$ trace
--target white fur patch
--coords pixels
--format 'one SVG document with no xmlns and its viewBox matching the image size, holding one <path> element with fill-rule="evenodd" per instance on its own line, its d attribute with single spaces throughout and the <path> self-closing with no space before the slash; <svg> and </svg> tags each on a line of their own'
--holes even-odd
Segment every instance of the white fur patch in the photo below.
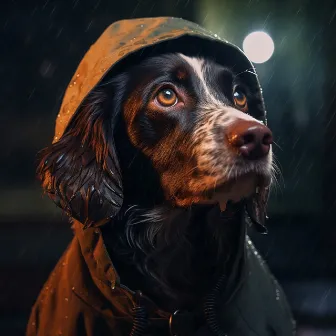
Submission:
<svg viewBox="0 0 336 336">
<path fill-rule="evenodd" d="M 182 54 L 179 54 L 191 67 L 192 68 L 199 79 L 203 87 L 203 89 L 205 93 L 204 102 L 220 106 L 221 102 L 211 93 L 205 79 L 204 73 L 205 69 L 205 63 L 204 59 L 191 57 L 186 56 Z"/>
</svg>

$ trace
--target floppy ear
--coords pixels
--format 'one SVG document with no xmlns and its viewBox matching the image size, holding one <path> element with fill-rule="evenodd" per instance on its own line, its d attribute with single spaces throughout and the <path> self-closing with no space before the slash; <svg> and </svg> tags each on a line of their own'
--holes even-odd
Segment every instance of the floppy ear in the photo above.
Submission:
<svg viewBox="0 0 336 336">
<path fill-rule="evenodd" d="M 90 93 L 76 113 L 60 140 L 44 150 L 40 153 L 40 162 L 37 172 L 39 178 L 45 191 L 51 199 L 71 217 L 79 221 L 86 227 L 103 225 L 118 213 L 123 201 L 121 174 L 117 157 L 113 136 L 114 122 L 115 118 L 108 114 L 117 113 L 115 107 L 108 103 L 107 95 L 103 91 Z"/>
<path fill-rule="evenodd" d="M 267 234 L 267 229 L 265 225 L 265 222 L 267 218 L 266 210 L 270 191 L 270 186 L 266 186 L 261 188 L 253 197 L 248 200 L 246 204 L 246 208 L 247 216 L 250 222 L 258 232 L 263 234 Z"/>
</svg>

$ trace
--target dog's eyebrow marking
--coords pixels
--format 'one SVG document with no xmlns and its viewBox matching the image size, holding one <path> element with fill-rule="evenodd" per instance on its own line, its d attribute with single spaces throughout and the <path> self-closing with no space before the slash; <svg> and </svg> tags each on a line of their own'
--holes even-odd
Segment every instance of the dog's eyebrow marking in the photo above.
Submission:
<svg viewBox="0 0 336 336">
<path fill-rule="evenodd" d="M 205 79 L 204 73 L 205 69 L 205 63 L 204 59 L 193 57 L 189 57 L 185 55 L 180 53 L 179 56 L 185 60 L 191 67 L 192 68 L 199 79 L 203 87 L 204 91 L 206 95 L 206 100 L 210 103 L 215 104 L 213 105 L 220 106 L 224 104 L 218 100 L 209 90 L 209 88 Z"/>
<path fill-rule="evenodd" d="M 181 68 L 178 68 L 176 71 L 176 76 L 179 80 L 183 80 L 187 79 L 188 75 L 185 69 Z"/>
</svg>

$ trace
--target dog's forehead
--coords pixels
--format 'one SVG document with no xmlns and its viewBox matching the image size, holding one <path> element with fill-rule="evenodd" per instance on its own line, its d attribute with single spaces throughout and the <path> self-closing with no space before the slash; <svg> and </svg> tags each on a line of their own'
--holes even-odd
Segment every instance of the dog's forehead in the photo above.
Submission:
<svg viewBox="0 0 336 336">
<path fill-rule="evenodd" d="M 187 56 L 183 54 L 177 54 L 188 66 L 201 82 L 205 85 L 209 85 L 213 77 L 208 75 L 210 71 L 212 74 L 221 73 L 225 73 L 231 75 L 233 78 L 234 74 L 233 69 L 224 66 L 210 59 L 202 57 L 193 57 Z"/>
<path fill-rule="evenodd" d="M 190 57 L 183 54 L 178 54 L 178 56 L 186 62 L 197 76 L 203 83 L 204 80 L 204 69 L 205 59 L 203 58 Z"/>
<path fill-rule="evenodd" d="M 199 57 L 193 57 L 187 56 L 183 54 L 178 54 L 180 58 L 184 60 L 184 63 L 188 66 L 190 74 L 196 79 L 199 84 L 199 88 L 202 95 L 202 99 L 207 105 L 210 103 L 214 106 L 220 107 L 223 103 L 223 102 L 227 103 L 227 97 L 224 97 L 225 93 L 218 87 L 218 77 L 223 76 L 224 73 L 229 76 L 230 80 L 226 82 L 226 87 L 230 89 L 232 85 L 233 76 L 233 71 L 211 60 L 205 58 Z M 221 92 L 218 95 L 218 89 Z"/>
<path fill-rule="evenodd" d="M 167 53 L 159 56 L 155 56 L 147 58 L 141 62 L 141 67 L 142 71 L 146 72 L 150 69 L 152 73 L 158 76 L 163 75 L 167 75 L 171 74 L 180 77 L 187 77 L 191 76 L 206 83 L 206 72 L 209 72 L 210 69 L 213 73 L 226 71 L 233 75 L 234 71 L 230 67 L 226 67 L 206 57 L 193 57 L 180 53 Z M 139 69 L 136 65 L 134 69 Z"/>
</svg>

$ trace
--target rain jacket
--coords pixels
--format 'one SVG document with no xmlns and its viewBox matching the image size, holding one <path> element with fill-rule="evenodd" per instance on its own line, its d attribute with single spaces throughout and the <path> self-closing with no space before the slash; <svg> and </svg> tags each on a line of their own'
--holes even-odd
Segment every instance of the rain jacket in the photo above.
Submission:
<svg viewBox="0 0 336 336">
<path fill-rule="evenodd" d="M 289 336 L 294 334 L 295 325 L 283 291 L 262 260 L 246 233 L 246 220 L 242 216 L 240 241 L 237 241 L 238 251 L 233 267 L 224 289 L 215 293 L 216 301 L 220 303 L 216 310 L 216 319 L 204 319 L 204 312 L 166 312 L 159 309 L 150 299 L 141 295 L 137 288 L 124 287 L 105 246 L 101 227 L 93 225 L 87 228 L 78 220 L 73 221 L 74 238 L 51 274 L 32 309 L 27 328 L 27 336 L 53 336 L 57 335 L 70 336 L 98 336 L 111 335 L 115 336 L 136 335 L 186 335 L 272 336 Z M 159 17 L 118 21 L 110 26 L 89 50 L 81 62 L 66 92 L 56 123 L 54 142 L 59 140 L 78 108 L 87 96 L 108 73 L 116 69 L 119 64 L 133 57 L 132 63 L 145 56 L 147 51 L 163 44 L 172 52 L 177 50 L 179 44 L 194 50 L 215 53 L 217 60 L 223 55 L 232 54 L 234 61 L 245 69 L 254 70 L 253 66 L 240 49 L 193 23 L 178 18 Z"/>
</svg>

